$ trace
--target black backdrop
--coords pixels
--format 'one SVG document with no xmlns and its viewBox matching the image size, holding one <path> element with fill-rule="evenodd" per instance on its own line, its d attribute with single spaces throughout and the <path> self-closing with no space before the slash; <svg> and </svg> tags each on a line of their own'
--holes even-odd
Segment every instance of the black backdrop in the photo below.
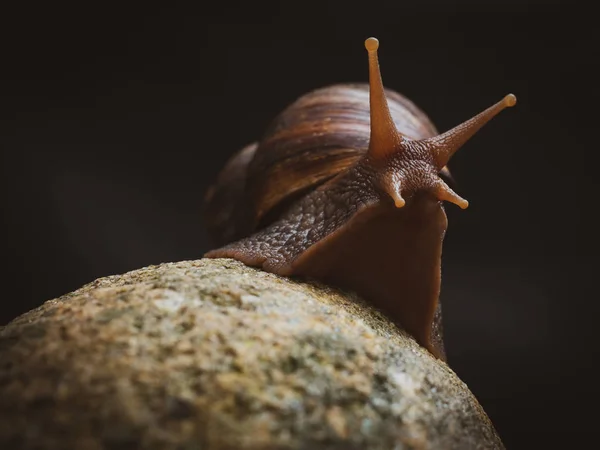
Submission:
<svg viewBox="0 0 600 450">
<path fill-rule="evenodd" d="M 472 204 L 466 211 L 447 205 L 450 225 L 444 246 L 442 295 L 449 363 L 480 400 L 508 448 L 536 448 L 553 443 L 576 444 L 590 434 L 598 413 L 580 408 L 595 407 L 597 340 L 594 327 L 599 297 L 594 287 L 597 223 L 591 214 L 596 205 L 598 147 L 592 144 L 598 121 L 597 69 L 598 43 L 593 15 L 555 2 L 529 1 L 487 2 L 485 7 L 472 0 L 431 1 L 356 4 L 307 2 L 198 4 L 194 9 L 154 8 L 32 7 L 4 13 L 0 78 L 3 234 L 3 292 L 0 308 L 2 325 L 17 315 L 99 277 L 162 262 L 198 258 L 211 246 L 203 229 L 200 205 L 205 190 L 230 154 L 259 136 L 275 114 L 298 96 L 314 88 L 338 82 L 367 80 L 366 36 L 378 36 L 384 84 L 407 95 L 428 113 L 440 130 L 447 130 L 513 91 L 518 97 L 517 107 L 503 112 L 464 147 L 451 162 L 459 193 Z"/>
</svg>

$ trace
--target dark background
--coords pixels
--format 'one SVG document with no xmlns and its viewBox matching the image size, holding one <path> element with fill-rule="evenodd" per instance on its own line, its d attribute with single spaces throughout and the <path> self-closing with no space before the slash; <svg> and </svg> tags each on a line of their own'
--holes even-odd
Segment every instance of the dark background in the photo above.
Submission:
<svg viewBox="0 0 600 450">
<path fill-rule="evenodd" d="M 365 37 L 378 36 L 384 84 L 407 95 L 426 112 L 441 131 L 453 127 L 513 91 L 519 99 L 516 107 L 503 112 L 466 145 L 451 162 L 459 193 L 471 202 L 467 211 L 448 204 L 449 228 L 444 247 L 442 296 L 449 363 L 477 396 L 509 448 L 537 448 L 560 443 L 572 448 L 592 435 L 597 418 L 596 325 L 599 297 L 594 287 L 598 252 L 596 208 L 598 145 L 593 143 L 598 123 L 598 38 L 593 14 L 557 1 L 448 2 L 432 1 L 347 4 L 296 2 L 231 3 L 184 9 L 64 7 L 28 7 L 3 13 L 0 69 L 0 144 L 2 148 L 3 275 L 0 323 L 97 278 L 163 262 L 199 258 L 211 246 L 202 226 L 201 196 L 230 154 L 259 136 L 276 113 L 305 92 L 331 83 L 368 80 Z"/>
</svg>

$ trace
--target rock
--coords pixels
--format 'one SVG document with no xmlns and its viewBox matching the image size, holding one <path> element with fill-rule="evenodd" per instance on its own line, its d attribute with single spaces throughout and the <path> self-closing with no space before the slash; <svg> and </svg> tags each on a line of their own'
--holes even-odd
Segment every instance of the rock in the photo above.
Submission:
<svg viewBox="0 0 600 450">
<path fill-rule="evenodd" d="M 500 449 L 504 448 L 490 421 L 468 388 L 446 364 L 436 359 L 388 321 L 352 295 L 326 287 L 285 279 L 224 258 L 163 264 L 97 280 L 72 293 L 47 302 L 0 328 L 0 448 L 5 449 L 293 449 Z"/>
</svg>

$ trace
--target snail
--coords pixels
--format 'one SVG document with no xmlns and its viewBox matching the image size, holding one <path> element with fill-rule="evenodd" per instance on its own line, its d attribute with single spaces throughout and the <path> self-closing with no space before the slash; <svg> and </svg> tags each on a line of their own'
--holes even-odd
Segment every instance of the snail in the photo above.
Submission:
<svg viewBox="0 0 600 450">
<path fill-rule="evenodd" d="M 377 53 L 379 42 L 373 37 L 365 41 L 369 64 L 369 84 L 339 84 L 315 90 L 299 98 L 274 119 L 260 142 L 250 144 L 231 157 L 207 192 L 204 205 L 208 230 L 219 247 L 204 254 L 209 258 L 231 258 L 279 275 L 310 278 L 354 292 L 383 312 L 437 358 L 446 361 L 442 332 L 440 296 L 442 243 L 448 225 L 443 202 L 454 203 L 464 210 L 469 205 L 444 180 L 450 180 L 447 164 L 453 154 L 485 124 L 502 110 L 515 105 L 516 97 L 512 94 L 458 126 L 440 134 L 425 113 L 404 96 L 383 86 Z"/>
</svg>

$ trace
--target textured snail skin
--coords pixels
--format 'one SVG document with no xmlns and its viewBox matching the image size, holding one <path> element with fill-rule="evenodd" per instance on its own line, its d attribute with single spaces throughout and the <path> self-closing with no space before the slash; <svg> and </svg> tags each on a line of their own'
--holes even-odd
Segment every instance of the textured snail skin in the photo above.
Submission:
<svg viewBox="0 0 600 450">
<path fill-rule="evenodd" d="M 459 126 L 439 135 L 427 117 L 407 99 L 383 89 L 376 54 L 378 42 L 372 37 L 366 41 L 370 66 L 369 105 L 356 100 L 367 90 L 362 86 L 335 86 L 307 94 L 282 113 L 262 142 L 246 147 L 229 161 L 206 200 L 213 229 L 232 221 L 237 226 L 224 229 L 221 238 L 236 240 L 207 253 L 206 257 L 232 258 L 280 275 L 309 277 L 354 291 L 380 309 L 438 358 L 445 359 L 442 331 L 440 296 L 442 244 L 448 221 L 441 201 L 452 202 L 464 209 L 469 203 L 457 195 L 440 177 L 452 155 L 480 128 L 505 107 L 515 105 L 516 99 L 512 94 Z M 370 124 L 370 128 L 351 127 L 348 120 L 357 118 Z M 394 96 L 393 107 L 389 108 L 386 96 Z M 218 204 L 218 199 L 227 199 L 228 204 Z M 352 89 L 341 98 L 344 89 Z M 319 105 L 329 95 L 329 101 Z"/>
<path fill-rule="evenodd" d="M 208 253 L 207 257 L 229 257 L 277 274 L 306 276 L 355 291 L 394 318 L 400 318 L 400 325 L 436 356 L 443 358 L 444 353 L 440 330 L 432 329 L 439 296 L 441 249 L 447 222 L 441 203 L 427 195 L 415 195 L 404 209 L 396 209 L 390 198 L 379 192 L 379 172 L 365 160 L 333 180 L 311 192 L 294 204 L 280 220 L 248 237 Z"/>
</svg>

